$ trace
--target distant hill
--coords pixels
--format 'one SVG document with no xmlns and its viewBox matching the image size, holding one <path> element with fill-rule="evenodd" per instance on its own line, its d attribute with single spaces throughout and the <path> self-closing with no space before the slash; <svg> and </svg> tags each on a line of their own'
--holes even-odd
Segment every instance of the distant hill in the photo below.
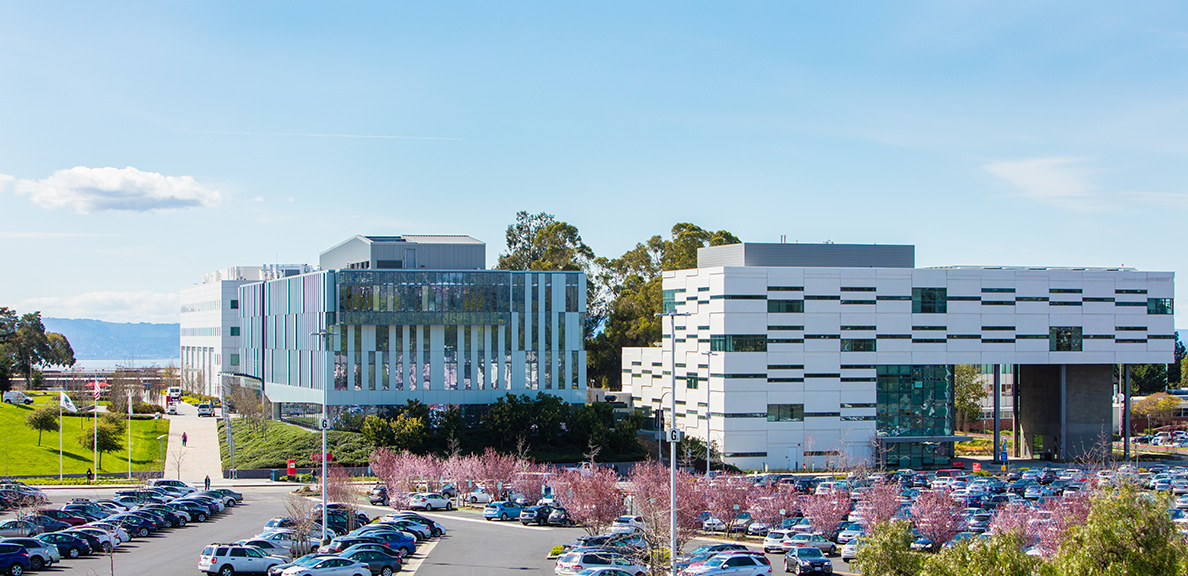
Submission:
<svg viewBox="0 0 1188 576">
<path fill-rule="evenodd" d="M 47 331 L 63 334 L 71 344 L 76 358 L 121 360 L 131 358 L 169 358 L 178 356 L 180 344 L 180 324 L 128 323 L 115 323 L 86 319 L 42 318 Z"/>
</svg>

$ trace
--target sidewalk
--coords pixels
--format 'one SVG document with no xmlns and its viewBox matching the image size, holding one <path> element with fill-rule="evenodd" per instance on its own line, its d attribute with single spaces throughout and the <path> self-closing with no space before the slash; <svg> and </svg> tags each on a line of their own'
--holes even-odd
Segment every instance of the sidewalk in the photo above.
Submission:
<svg viewBox="0 0 1188 576">
<path fill-rule="evenodd" d="M 182 403 L 178 403 L 179 415 L 169 415 L 170 427 L 165 459 L 164 478 L 179 479 L 200 488 L 205 478 L 209 474 L 213 485 L 222 481 L 222 469 L 217 425 L 218 419 L 209 417 L 197 417 L 197 407 Z M 182 433 L 187 435 L 186 446 L 182 445 Z"/>
</svg>

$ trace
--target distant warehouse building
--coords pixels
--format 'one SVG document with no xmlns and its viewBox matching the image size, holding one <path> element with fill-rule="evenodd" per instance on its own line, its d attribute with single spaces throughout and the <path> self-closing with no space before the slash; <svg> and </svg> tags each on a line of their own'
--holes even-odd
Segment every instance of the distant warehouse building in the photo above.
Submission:
<svg viewBox="0 0 1188 576">
<path fill-rule="evenodd" d="M 699 249 L 698 268 L 663 273 L 664 318 L 662 343 L 657 347 L 624 349 L 622 383 L 635 406 L 660 411 L 671 421 L 669 392 L 675 379 L 676 424 L 694 437 L 711 440 L 728 463 L 747 468 L 795 469 L 878 461 L 892 468 L 946 467 L 954 452 L 953 365 L 982 364 L 1010 374 L 1016 438 L 1015 457 L 1070 458 L 1100 449 L 1099 440 L 1110 432 L 1115 365 L 1173 362 L 1173 273 L 1125 269 L 972 267 L 915 268 L 914 246 L 812 244 L 738 244 Z"/>
<path fill-rule="evenodd" d="M 303 409 L 299 405 L 322 404 L 324 386 L 327 404 L 334 409 L 400 405 L 414 399 L 430 405 L 459 405 L 473 413 L 475 407 L 490 404 L 507 393 L 523 394 L 550 393 L 572 403 L 585 402 L 586 355 L 583 344 L 586 282 L 582 272 L 522 272 L 485 270 L 485 244 L 468 236 L 355 236 L 321 254 L 320 270 L 297 276 L 242 285 L 238 290 L 242 335 L 238 375 L 261 386 L 277 411 Z"/>
</svg>

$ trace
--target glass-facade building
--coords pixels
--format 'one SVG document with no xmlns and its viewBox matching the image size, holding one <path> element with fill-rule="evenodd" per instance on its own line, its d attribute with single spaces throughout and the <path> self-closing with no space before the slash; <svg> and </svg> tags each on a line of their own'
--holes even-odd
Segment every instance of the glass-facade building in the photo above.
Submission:
<svg viewBox="0 0 1188 576">
<path fill-rule="evenodd" d="M 555 394 L 572 403 L 585 402 L 586 353 L 584 347 L 586 282 L 583 272 L 522 272 L 487 270 L 328 270 L 240 287 L 243 332 L 242 373 L 262 380 L 265 393 L 273 403 L 322 403 L 323 387 L 329 405 L 374 406 L 403 404 L 413 398 L 428 404 L 472 405 L 493 403 L 501 395 L 543 392 Z"/>
</svg>

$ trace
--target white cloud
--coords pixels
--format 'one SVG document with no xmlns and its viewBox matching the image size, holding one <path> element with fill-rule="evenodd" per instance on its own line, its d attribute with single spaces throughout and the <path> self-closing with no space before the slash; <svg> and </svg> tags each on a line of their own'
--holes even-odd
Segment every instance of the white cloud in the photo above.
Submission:
<svg viewBox="0 0 1188 576">
<path fill-rule="evenodd" d="M 1156 191 L 1105 190 L 1095 183 L 1091 171 L 1085 165 L 1087 159 L 1064 157 L 1044 157 L 1010 161 L 997 161 L 981 166 L 985 170 L 1002 179 L 1017 189 L 1021 197 L 1069 210 L 1092 212 L 1161 208 L 1188 209 L 1188 194 Z"/>
<path fill-rule="evenodd" d="M 92 319 L 113 322 L 132 322 L 175 323 L 179 321 L 180 310 L 179 293 L 155 293 L 147 291 L 134 291 L 130 292 L 94 292 L 62 297 L 40 297 L 27 299 L 19 303 L 18 310 L 40 310 L 46 317 Z"/>
<path fill-rule="evenodd" d="M 996 161 L 982 166 L 983 169 L 1011 184 L 1025 197 L 1037 201 L 1051 204 L 1068 209 L 1087 210 L 1096 210 L 1102 208 L 1101 199 L 1090 180 L 1088 172 L 1083 168 L 1084 159 L 1061 157 L 1046 157 L 1011 161 Z"/>
<path fill-rule="evenodd" d="M 93 168 L 79 167 L 54 172 L 50 177 L 40 180 L 15 179 L 0 175 L 0 185 L 7 177 L 16 193 L 28 196 L 36 205 L 49 209 L 69 208 L 78 213 L 86 214 L 105 211 L 147 211 L 216 206 L 222 202 L 222 196 L 219 192 L 201 185 L 191 176 L 166 176 L 158 173 L 141 171 L 132 167 L 120 169 L 111 167 Z"/>
</svg>

